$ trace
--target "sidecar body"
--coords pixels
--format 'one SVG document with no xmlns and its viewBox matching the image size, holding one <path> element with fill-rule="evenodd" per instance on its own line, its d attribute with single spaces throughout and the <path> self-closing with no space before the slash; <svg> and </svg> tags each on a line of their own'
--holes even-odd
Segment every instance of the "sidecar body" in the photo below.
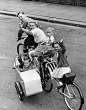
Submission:
<svg viewBox="0 0 86 110">
<path fill-rule="evenodd" d="M 22 70 L 19 68 L 19 65 L 18 56 L 15 57 L 14 65 L 16 73 L 16 80 L 15 85 L 19 98 L 22 99 L 21 95 L 22 97 L 23 95 L 27 97 L 28 96 L 36 94 L 42 92 L 43 90 L 42 91 L 42 86 L 40 76 L 36 70 L 35 68 L 31 68 L 31 66 L 29 69 L 29 67 L 25 70 L 20 71 Z"/>
</svg>

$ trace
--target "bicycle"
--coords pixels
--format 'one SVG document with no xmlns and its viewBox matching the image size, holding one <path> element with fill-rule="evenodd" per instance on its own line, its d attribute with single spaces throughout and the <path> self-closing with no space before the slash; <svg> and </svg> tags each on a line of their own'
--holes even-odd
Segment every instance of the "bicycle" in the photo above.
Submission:
<svg viewBox="0 0 86 110">
<path fill-rule="evenodd" d="M 51 91 L 53 87 L 52 79 L 56 81 L 57 85 L 56 89 L 57 91 L 58 92 L 62 95 L 64 96 L 64 100 L 66 104 L 69 109 L 70 110 L 81 110 L 84 103 L 84 97 L 82 92 L 80 88 L 74 81 L 74 80 L 76 76 L 75 74 L 71 72 L 72 73 L 68 73 L 64 74 L 62 78 L 59 78 L 51 77 L 50 71 L 47 67 L 51 68 L 52 70 L 53 71 L 56 67 L 56 63 L 50 59 L 52 58 L 51 55 L 49 59 L 49 54 L 46 53 L 42 55 L 38 60 L 40 63 L 40 72 L 42 73 L 41 76 L 42 74 L 42 79 L 41 79 L 43 83 L 43 85 L 42 85 L 44 90 L 47 92 L 51 92 Z M 61 88 L 58 89 L 58 85 L 59 81 L 62 82 L 63 86 L 62 84 Z M 47 87 L 48 82 L 50 85 L 50 86 L 48 85 Z M 36 68 L 36 65 L 35 66 Z"/>
<path fill-rule="evenodd" d="M 34 57 L 33 62 L 33 65 L 35 69 L 36 69 L 39 74 L 41 79 L 42 87 L 46 92 L 51 92 L 53 87 L 52 79 L 56 81 L 57 86 L 56 87 L 56 91 L 60 93 L 62 95 L 63 95 L 64 100 L 66 104 L 69 109 L 70 110 L 81 110 L 84 103 L 84 97 L 82 92 L 80 88 L 75 82 L 74 80 L 76 76 L 74 73 L 70 72 L 68 72 L 61 77 L 63 78 L 60 78 L 52 77 L 50 72 L 49 67 L 52 71 L 52 72 L 54 71 L 57 65 L 56 62 L 55 63 L 52 59 L 53 55 L 49 54 L 49 51 L 43 54 L 42 52 L 42 55 L 39 57 Z M 58 50 L 58 44 L 63 48 L 62 54 L 65 54 L 66 49 L 65 48 L 62 44 L 63 44 L 63 40 L 61 43 L 58 43 L 58 42 L 53 44 L 53 48 L 54 46 L 55 50 Z M 59 89 L 58 84 L 60 82 L 62 82 L 62 85 Z M 34 60 L 36 60 L 36 62 L 35 64 Z"/>
<path fill-rule="evenodd" d="M 58 85 L 59 81 L 61 81 L 63 85 L 59 88 L 57 84 L 57 92 L 58 92 L 64 96 L 64 99 L 66 104 L 69 109 L 70 110 L 81 110 L 84 103 L 84 97 L 82 92 L 80 88 L 74 81 L 74 80 L 76 76 L 73 72 L 68 72 L 61 77 L 63 78 L 58 78 L 52 77 L 56 82 Z M 65 47 L 63 43 L 63 40 L 65 39 L 61 40 L 61 42 L 59 42 L 55 43 L 55 48 L 53 44 L 53 48 L 54 47 L 57 52 L 58 50 L 58 49 L 56 45 L 58 43 L 62 50 L 62 54 L 65 55 L 66 48 Z M 67 61 L 67 56 L 65 56 L 65 57 Z"/>
</svg>

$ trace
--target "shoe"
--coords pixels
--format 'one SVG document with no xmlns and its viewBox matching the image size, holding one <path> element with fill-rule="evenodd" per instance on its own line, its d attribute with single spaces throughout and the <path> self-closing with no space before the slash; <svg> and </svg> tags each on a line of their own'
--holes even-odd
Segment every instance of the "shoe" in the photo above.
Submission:
<svg viewBox="0 0 86 110">
<path fill-rule="evenodd" d="M 59 89 L 58 90 L 64 87 L 63 86 L 63 85 L 59 86 L 55 89 Z"/>
<path fill-rule="evenodd" d="M 60 80 L 58 83 L 57 81 L 57 85 L 58 85 L 56 89 L 58 90 L 62 88 L 63 88 L 63 84 Z"/>
<path fill-rule="evenodd" d="M 20 72 L 23 72 L 24 70 L 25 69 L 20 69 Z"/>
<path fill-rule="evenodd" d="M 57 92 L 62 93 L 62 91 L 63 85 L 56 87 Z"/>
<path fill-rule="evenodd" d="M 23 69 L 24 64 L 21 64 L 20 63 L 19 68 Z"/>
</svg>

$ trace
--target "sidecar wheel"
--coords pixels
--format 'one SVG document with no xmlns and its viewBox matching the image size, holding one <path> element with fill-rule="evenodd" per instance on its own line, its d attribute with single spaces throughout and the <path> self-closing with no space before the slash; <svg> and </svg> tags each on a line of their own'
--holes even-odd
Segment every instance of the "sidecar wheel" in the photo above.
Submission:
<svg viewBox="0 0 86 110">
<path fill-rule="evenodd" d="M 19 81 L 15 82 L 15 86 L 17 93 L 18 97 L 22 102 L 23 100 L 23 91 L 21 86 L 19 82 L 17 82 Z"/>
</svg>

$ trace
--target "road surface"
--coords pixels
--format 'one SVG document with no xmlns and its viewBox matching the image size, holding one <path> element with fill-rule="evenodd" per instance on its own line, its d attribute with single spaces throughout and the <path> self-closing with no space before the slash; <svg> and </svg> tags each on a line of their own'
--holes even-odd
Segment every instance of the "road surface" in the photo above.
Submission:
<svg viewBox="0 0 86 110">
<path fill-rule="evenodd" d="M 11 69 L 13 68 L 13 63 L 15 55 L 17 55 L 16 50 L 17 43 L 16 40 L 17 33 L 19 28 L 18 25 L 19 21 L 18 18 L 5 16 L 0 15 L 0 110 L 68 110 L 63 99 L 63 96 L 62 96 L 58 93 L 55 91 L 55 84 L 52 91 L 50 94 L 44 92 L 25 98 L 24 97 L 24 102 L 22 102 L 18 99 L 14 85 L 14 83 L 16 80 L 15 74 L 15 70 Z M 75 72 L 77 76 L 75 80 L 82 90 L 84 95 L 85 99 L 86 100 L 86 29 L 73 27 L 62 25 L 53 24 L 45 22 L 39 22 L 42 26 L 45 32 L 48 26 L 52 26 L 55 28 L 55 32 L 54 35 L 56 40 L 60 40 L 63 36 L 64 38 L 67 51 L 66 53 L 68 57 L 68 61 L 73 72 Z M 82 109 L 83 110 L 85 110 L 86 106 L 86 101 L 85 102 L 85 103 Z"/>
</svg>

